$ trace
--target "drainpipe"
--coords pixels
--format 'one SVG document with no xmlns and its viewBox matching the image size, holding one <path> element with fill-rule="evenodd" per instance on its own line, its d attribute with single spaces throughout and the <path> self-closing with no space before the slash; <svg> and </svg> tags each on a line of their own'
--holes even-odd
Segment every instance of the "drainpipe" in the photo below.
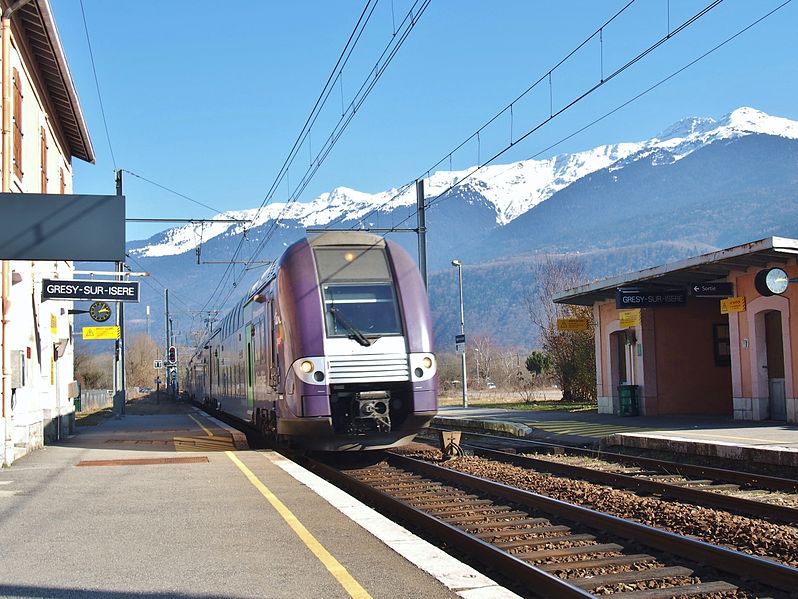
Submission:
<svg viewBox="0 0 798 599">
<path fill-rule="evenodd" d="M 0 21 L 0 33 L 2 80 L 2 193 L 8 193 L 11 189 L 11 114 L 10 110 L 11 82 L 10 52 L 11 40 L 11 15 L 31 0 L 18 0 L 3 11 Z M 2 313 L 1 326 L 2 332 L 0 341 L 2 345 L 2 415 L 5 433 L 2 465 L 10 465 L 13 461 L 13 440 L 11 434 L 11 407 L 10 352 L 8 345 L 8 328 L 10 308 L 11 267 L 9 260 L 2 260 Z"/>
</svg>

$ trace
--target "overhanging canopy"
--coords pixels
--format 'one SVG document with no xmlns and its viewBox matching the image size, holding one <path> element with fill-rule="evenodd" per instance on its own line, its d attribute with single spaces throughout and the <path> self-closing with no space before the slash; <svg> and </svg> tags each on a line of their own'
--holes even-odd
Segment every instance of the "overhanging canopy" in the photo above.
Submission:
<svg viewBox="0 0 798 599">
<path fill-rule="evenodd" d="M 778 237 L 772 237 L 668 264 L 601 280 L 556 294 L 553 299 L 554 303 L 591 306 L 596 302 L 615 299 L 617 288 L 627 286 L 644 284 L 670 286 L 685 286 L 689 284 L 723 280 L 732 272 L 744 271 L 751 267 L 763 268 L 772 264 L 786 264 L 790 259 L 798 254 L 798 240 Z"/>
</svg>

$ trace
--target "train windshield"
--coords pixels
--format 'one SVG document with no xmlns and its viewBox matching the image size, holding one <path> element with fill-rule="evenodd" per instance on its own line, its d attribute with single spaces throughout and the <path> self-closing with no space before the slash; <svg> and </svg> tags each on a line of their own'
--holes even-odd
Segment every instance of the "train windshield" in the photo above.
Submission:
<svg viewBox="0 0 798 599">
<path fill-rule="evenodd" d="M 384 248 L 337 248 L 317 248 L 315 252 L 324 305 L 325 320 L 327 335 L 331 337 L 349 337 L 364 345 L 370 345 L 370 339 L 381 336 L 402 334 L 401 325 L 393 283 Z"/>
</svg>

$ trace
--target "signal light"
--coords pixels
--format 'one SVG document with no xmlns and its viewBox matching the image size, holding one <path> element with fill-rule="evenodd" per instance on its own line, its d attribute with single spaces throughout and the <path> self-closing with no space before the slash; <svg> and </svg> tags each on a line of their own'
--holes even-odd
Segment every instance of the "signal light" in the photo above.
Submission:
<svg viewBox="0 0 798 599">
<path fill-rule="evenodd" d="M 174 346 L 169 346 L 168 351 L 167 357 L 167 361 L 170 363 L 176 363 L 177 359 L 176 358 L 176 347 Z"/>
</svg>

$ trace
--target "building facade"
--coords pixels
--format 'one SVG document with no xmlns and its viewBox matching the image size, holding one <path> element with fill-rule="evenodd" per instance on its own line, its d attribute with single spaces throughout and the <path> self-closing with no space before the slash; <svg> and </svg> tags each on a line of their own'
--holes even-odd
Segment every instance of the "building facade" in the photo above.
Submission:
<svg viewBox="0 0 798 599">
<path fill-rule="evenodd" d="M 2 81 L 2 193 L 72 193 L 73 157 L 93 163 L 95 156 L 48 0 L 4 1 L 0 2 L 2 10 L 2 52 L 0 70 Z M 2 263 L 2 411 L 0 415 L 0 438 L 3 444 L 2 463 L 6 465 L 45 442 L 45 437 L 54 439 L 64 435 L 74 423 L 73 397 L 76 393 L 73 364 L 72 319 L 67 302 L 41 302 L 41 283 L 43 278 L 72 278 L 72 262 L 7 260 L 1 255 Z"/>
<path fill-rule="evenodd" d="M 625 393 L 634 395 L 635 410 L 644 415 L 685 414 L 727 416 L 740 420 L 774 420 L 798 423 L 795 376 L 798 370 L 798 283 L 787 282 L 798 277 L 798 240 L 773 237 L 697 257 L 597 282 L 563 292 L 554 299 L 558 303 L 593 306 L 595 324 L 596 374 L 599 413 L 624 413 Z M 781 286 L 774 290 L 766 287 L 764 276 L 769 274 Z"/>
</svg>

